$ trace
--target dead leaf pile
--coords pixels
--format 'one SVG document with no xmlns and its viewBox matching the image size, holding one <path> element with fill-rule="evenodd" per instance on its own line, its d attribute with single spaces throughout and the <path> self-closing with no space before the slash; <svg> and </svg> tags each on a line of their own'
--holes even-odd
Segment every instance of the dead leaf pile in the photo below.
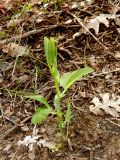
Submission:
<svg viewBox="0 0 120 160">
<path fill-rule="evenodd" d="M 95 104 L 90 106 L 90 111 L 97 115 L 99 114 L 100 115 L 104 115 L 104 111 L 106 114 L 109 114 L 113 116 L 114 117 L 120 117 L 120 97 L 116 97 L 115 95 L 112 95 L 112 99 L 110 99 L 109 93 L 105 93 L 100 95 L 102 99 L 102 101 L 100 101 L 98 97 L 94 97 L 92 101 L 93 104 Z"/>
<path fill-rule="evenodd" d="M 9 54 L 9 55 L 13 57 L 17 57 L 25 55 L 29 53 L 29 49 L 26 47 L 21 46 L 15 43 L 10 43 L 6 45 L 3 45 L 2 47 L 2 51 Z"/>
</svg>

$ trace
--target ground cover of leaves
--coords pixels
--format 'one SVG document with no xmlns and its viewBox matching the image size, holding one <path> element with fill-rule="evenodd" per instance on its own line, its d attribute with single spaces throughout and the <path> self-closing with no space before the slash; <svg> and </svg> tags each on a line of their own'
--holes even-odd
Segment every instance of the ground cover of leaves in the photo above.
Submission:
<svg viewBox="0 0 120 160">
<path fill-rule="evenodd" d="M 101 102 L 102 100 L 101 94 L 108 93 L 111 99 L 113 95 L 119 98 L 120 94 L 120 18 L 119 20 L 120 8 L 119 1 L 99 0 L 91 1 L 91 4 L 86 1 L 66 1 L 60 6 L 55 7 L 55 1 L 50 1 L 46 4 L 36 0 L 27 1 L 29 5 L 25 7 L 26 1 L 22 0 L 16 1 L 7 0 L 6 3 L 0 3 L 0 59 L 0 94 L 1 98 L 0 109 L 0 160 L 28 160 L 28 159 L 43 160 L 120 160 L 120 121 L 119 116 L 115 117 L 108 114 L 103 110 L 101 115 L 90 112 L 90 106 L 93 105 L 92 101 L 94 97 L 98 97 Z M 18 141 L 23 140 L 25 136 L 32 135 L 34 126 L 31 123 L 31 117 L 38 103 L 24 98 L 25 93 L 33 93 L 43 95 L 50 103 L 52 106 L 55 89 L 47 67 L 44 55 L 43 44 L 44 36 L 54 36 L 58 44 L 58 66 L 61 73 L 73 70 L 87 65 L 95 69 L 94 73 L 77 82 L 70 88 L 68 93 L 62 102 L 62 111 L 66 109 L 65 103 L 70 97 L 72 100 L 72 108 L 73 116 L 69 131 L 69 136 L 68 143 L 61 150 L 54 152 L 47 148 L 35 146 L 34 149 L 34 154 L 29 152 L 27 147 L 23 146 L 18 146 Z M 56 118 L 52 115 L 42 124 L 37 126 L 38 134 L 42 139 L 48 139 L 52 142 L 55 142 L 57 138 L 57 133 Z M 113 12 L 117 16 L 111 19 L 103 17 L 103 15 L 109 14 L 113 15 Z M 83 32 L 84 28 L 78 20 L 79 18 L 88 29 Z M 102 14 L 102 20 L 98 22 L 99 21 L 95 19 Z M 94 21 L 98 25 L 91 27 L 91 21 Z"/>
</svg>

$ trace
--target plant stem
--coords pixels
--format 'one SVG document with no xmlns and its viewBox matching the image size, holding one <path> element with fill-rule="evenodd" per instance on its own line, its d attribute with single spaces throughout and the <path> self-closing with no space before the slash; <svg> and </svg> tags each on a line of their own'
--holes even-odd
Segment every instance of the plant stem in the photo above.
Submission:
<svg viewBox="0 0 120 160">
<path fill-rule="evenodd" d="M 60 107 L 61 99 L 61 94 L 59 89 L 59 85 L 58 81 L 56 77 L 54 77 L 54 82 L 57 94 L 57 97 L 55 101 L 56 105 L 57 115 L 59 126 L 60 132 L 62 135 L 62 125 L 63 123 L 62 118 L 61 105 Z"/>
</svg>

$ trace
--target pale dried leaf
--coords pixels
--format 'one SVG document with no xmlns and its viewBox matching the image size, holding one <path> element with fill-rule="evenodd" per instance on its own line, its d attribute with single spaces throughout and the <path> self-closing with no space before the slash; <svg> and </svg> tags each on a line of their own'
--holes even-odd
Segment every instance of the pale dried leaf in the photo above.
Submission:
<svg viewBox="0 0 120 160">
<path fill-rule="evenodd" d="M 12 4 L 12 0 L 2 0 L 2 4 L 4 7 L 4 8 L 8 9 L 8 10 L 12 8 L 13 2 Z"/>
<path fill-rule="evenodd" d="M 118 33 L 120 34 L 120 28 L 117 28 Z"/>
<path fill-rule="evenodd" d="M 94 1 L 95 0 L 86 0 L 89 5 L 91 5 Z"/>
<path fill-rule="evenodd" d="M 29 159 L 31 160 L 35 160 L 35 155 L 34 151 L 32 151 L 28 153 Z"/>
<path fill-rule="evenodd" d="M 118 26 L 120 26 L 120 18 L 117 18 L 116 21 L 115 21 Z"/>
<path fill-rule="evenodd" d="M 0 74 L 0 83 L 2 83 L 4 79 L 1 73 Z"/>
<path fill-rule="evenodd" d="M 120 59 L 120 51 L 117 51 L 115 52 L 115 56 L 116 58 Z M 119 30 L 119 33 L 120 33 L 120 30 Z M 120 28 L 119 28 L 120 29 Z"/>
<path fill-rule="evenodd" d="M 4 151 L 8 151 L 12 146 L 11 144 L 7 144 L 7 145 L 4 149 Z"/>
<path fill-rule="evenodd" d="M 69 24 L 72 23 L 72 19 L 70 19 L 66 21 L 65 24 Z"/>
<path fill-rule="evenodd" d="M 40 139 L 37 143 L 37 145 L 41 147 L 41 146 L 46 147 L 50 149 L 52 149 L 56 148 L 55 145 L 55 143 L 53 142 L 51 142 L 45 139 Z"/>
<path fill-rule="evenodd" d="M 34 4 L 32 5 L 37 4 L 41 4 L 42 0 L 30 0 L 31 4 Z"/>
<path fill-rule="evenodd" d="M 80 32 L 76 32 L 73 36 L 73 40 L 74 39 L 79 36 L 80 36 Z"/>
<path fill-rule="evenodd" d="M 87 29 L 90 30 L 88 29 L 93 29 L 94 30 L 96 34 L 98 34 L 100 25 L 101 23 L 105 25 L 107 27 L 109 27 L 109 19 L 114 19 L 116 22 L 116 18 L 117 20 L 120 16 L 120 15 L 110 14 L 99 14 L 101 15 L 92 18 L 88 20 L 89 21 L 85 23 L 87 24 L 84 24 Z M 85 34 L 88 32 L 83 26 L 80 32 L 82 33 L 86 33 Z"/>
<path fill-rule="evenodd" d="M 18 141 L 18 145 L 23 145 L 29 148 L 29 151 L 32 151 L 33 149 L 33 144 L 38 142 L 36 141 L 38 140 L 40 136 L 33 136 L 35 137 L 30 136 L 26 136 L 23 141 L 19 140 L 21 141 Z"/>
<path fill-rule="evenodd" d="M 25 82 L 28 78 L 30 76 L 26 75 L 22 75 L 22 76 L 16 78 L 16 80 L 18 80 L 20 82 Z"/>
<path fill-rule="evenodd" d="M 12 26 L 17 26 L 19 24 L 21 24 L 19 23 L 23 20 L 21 19 L 11 19 L 7 24 L 7 28 L 14 27 Z"/>
<path fill-rule="evenodd" d="M 29 127 L 27 126 L 23 126 L 22 125 L 21 130 L 26 132 L 29 131 Z"/>
<path fill-rule="evenodd" d="M 24 47 L 19 45 L 15 43 L 9 43 L 9 44 L 2 46 L 2 51 L 7 53 L 11 56 L 13 57 L 17 57 L 25 55 L 29 53 L 29 51 L 27 47 Z"/>
<path fill-rule="evenodd" d="M 104 114 L 103 111 L 104 110 L 106 114 L 109 114 L 115 117 L 119 117 L 120 109 L 120 97 L 115 97 L 115 95 L 112 95 L 112 99 L 110 99 L 109 94 L 110 93 L 103 93 L 105 94 L 101 94 L 102 102 L 100 101 L 98 97 L 94 97 L 92 101 L 92 103 L 93 103 L 95 104 L 90 106 L 90 111 L 97 115 L 98 114 L 102 115 Z"/>
<path fill-rule="evenodd" d="M 19 140 L 21 141 L 18 141 L 18 145 L 23 145 L 29 148 L 29 151 L 32 151 L 33 149 L 33 145 L 36 144 L 40 147 L 43 147 L 41 146 L 46 147 L 50 149 L 57 149 L 56 146 L 56 144 L 55 143 L 50 141 L 47 139 L 40 139 L 39 140 L 40 136 L 35 135 L 37 136 L 26 136 L 23 141 Z"/>
<path fill-rule="evenodd" d="M 79 4 L 77 2 L 73 2 L 71 7 L 72 9 L 76 9 L 79 8 Z"/>
</svg>

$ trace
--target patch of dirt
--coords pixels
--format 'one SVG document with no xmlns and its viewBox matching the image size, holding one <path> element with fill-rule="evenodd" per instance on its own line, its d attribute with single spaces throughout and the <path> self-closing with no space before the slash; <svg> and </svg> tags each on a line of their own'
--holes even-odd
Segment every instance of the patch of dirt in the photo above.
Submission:
<svg viewBox="0 0 120 160">
<path fill-rule="evenodd" d="M 90 29 L 91 33 L 96 36 L 98 41 L 89 33 L 80 35 L 73 38 L 74 34 L 80 31 L 81 26 L 77 21 L 70 13 L 74 14 L 83 21 L 89 19 L 93 16 L 101 14 L 110 14 L 115 7 L 119 10 L 115 13 L 120 15 L 120 8 L 119 1 L 99 0 L 95 0 L 92 4 L 88 5 L 87 1 L 76 1 L 78 6 L 72 9 L 73 3 L 72 1 L 64 1 L 64 3 L 56 8 L 54 1 L 50 1 L 47 5 L 36 2 L 30 10 L 22 10 L 26 1 L 19 1 L 19 5 L 15 4 L 8 10 L 0 5 L 0 18 L 1 22 L 0 29 L 0 49 L 0 94 L 1 98 L 0 111 L 0 160 L 53 160 L 120 160 L 120 119 L 105 114 L 102 116 L 91 113 L 89 109 L 92 99 L 96 96 L 100 97 L 100 94 L 104 93 L 115 94 L 116 96 L 120 96 L 120 35 L 117 30 L 119 26 L 114 20 L 110 20 L 108 29 L 104 24 L 100 24 L 99 32 L 97 36 L 92 28 Z M 55 94 L 55 88 L 45 61 L 43 46 L 43 42 L 44 36 L 50 37 L 51 36 L 55 37 L 58 43 L 58 68 L 62 74 L 63 73 L 77 69 L 86 65 L 90 66 L 95 70 L 93 74 L 83 77 L 83 79 L 75 83 L 69 90 L 62 102 L 62 111 L 66 111 L 66 103 L 71 97 L 72 105 L 72 112 L 73 116 L 69 130 L 69 136 L 67 142 L 61 150 L 54 152 L 46 148 L 34 146 L 34 153 L 29 152 L 28 147 L 22 146 L 18 146 L 18 141 L 24 139 L 27 135 L 32 135 L 34 126 L 31 123 L 31 117 L 33 114 L 36 106 L 40 105 L 38 102 L 29 100 L 24 97 L 24 95 L 31 93 L 43 95 L 53 107 L 53 98 Z M 57 120 L 55 116 L 51 116 L 42 124 L 37 126 L 38 134 L 42 139 L 48 139 L 53 142 L 59 141 L 57 125 Z M 20 45 L 26 47 L 27 45 L 30 50 L 29 54 L 18 57 L 11 57 L 8 53 L 3 52 L 2 47 L 9 40 L 9 42 L 15 42 Z M 69 24 L 65 24 L 69 19 L 73 21 Z M 27 1 L 30 6 L 32 1 Z M 30 33 L 33 29 L 34 33 Z M 38 30 L 42 28 L 44 30 Z"/>
</svg>

